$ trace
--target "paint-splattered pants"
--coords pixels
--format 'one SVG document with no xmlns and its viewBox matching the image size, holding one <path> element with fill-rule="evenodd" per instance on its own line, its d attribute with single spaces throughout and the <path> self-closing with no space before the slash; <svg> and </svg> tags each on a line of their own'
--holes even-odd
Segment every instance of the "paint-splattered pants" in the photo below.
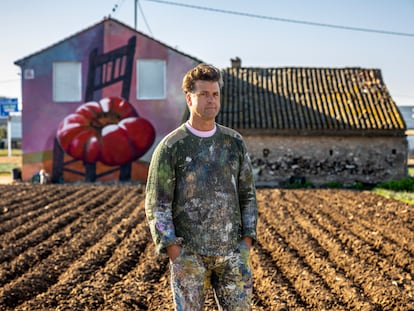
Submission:
<svg viewBox="0 0 414 311">
<path fill-rule="evenodd" d="M 204 311 L 205 294 L 210 286 L 213 288 L 216 300 L 219 310 L 238 311 L 244 311 L 251 310 L 252 286 L 252 274 L 249 261 L 249 249 L 242 241 L 238 250 L 226 256 L 204 256 L 186 251 L 185 247 L 181 250 L 181 254 L 171 263 L 171 284 L 176 311 Z"/>
</svg>

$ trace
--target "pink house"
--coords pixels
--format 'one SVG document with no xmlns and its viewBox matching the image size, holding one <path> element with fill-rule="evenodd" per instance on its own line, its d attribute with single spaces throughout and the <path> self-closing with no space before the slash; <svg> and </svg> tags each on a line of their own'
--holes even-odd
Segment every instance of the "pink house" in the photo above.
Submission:
<svg viewBox="0 0 414 311">
<path fill-rule="evenodd" d="M 108 18 L 45 49 L 16 61 L 15 64 L 21 67 L 23 112 L 22 117 L 22 139 L 23 157 L 22 178 L 27 181 L 37 172 L 44 170 L 51 176 L 54 182 L 85 180 L 89 181 L 130 180 L 142 181 L 146 179 L 148 166 L 153 148 L 162 137 L 182 122 L 186 109 L 185 99 L 181 90 L 181 81 L 185 72 L 201 61 L 166 45 L 113 19 Z"/>
</svg>

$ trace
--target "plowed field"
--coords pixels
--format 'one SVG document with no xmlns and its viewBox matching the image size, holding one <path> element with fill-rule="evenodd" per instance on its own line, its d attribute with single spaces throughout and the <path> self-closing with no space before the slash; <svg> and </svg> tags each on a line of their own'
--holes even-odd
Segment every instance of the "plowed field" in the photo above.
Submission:
<svg viewBox="0 0 414 311">
<path fill-rule="evenodd" d="M 166 258 L 156 258 L 146 222 L 144 208 L 144 187 L 137 185 L 0 185 L 0 310 L 173 310 L 169 284 L 169 266 Z M 412 206 L 365 192 L 342 190 L 298 190 L 258 189 L 259 209 L 258 240 L 251 257 L 254 274 L 254 310 L 414 310 L 414 211 Z M 216 310 L 211 293 L 205 306 L 207 310 Z"/>
</svg>

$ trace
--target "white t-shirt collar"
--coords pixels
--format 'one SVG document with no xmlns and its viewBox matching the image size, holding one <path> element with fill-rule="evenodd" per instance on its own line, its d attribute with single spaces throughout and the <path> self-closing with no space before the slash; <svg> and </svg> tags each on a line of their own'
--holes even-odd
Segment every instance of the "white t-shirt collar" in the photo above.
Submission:
<svg viewBox="0 0 414 311">
<path fill-rule="evenodd" d="M 190 132 L 199 137 L 206 138 L 213 136 L 215 133 L 217 128 L 215 123 L 213 130 L 207 131 L 201 131 L 194 128 L 190 125 L 189 121 L 188 120 L 185 124 L 185 125 Z"/>
</svg>

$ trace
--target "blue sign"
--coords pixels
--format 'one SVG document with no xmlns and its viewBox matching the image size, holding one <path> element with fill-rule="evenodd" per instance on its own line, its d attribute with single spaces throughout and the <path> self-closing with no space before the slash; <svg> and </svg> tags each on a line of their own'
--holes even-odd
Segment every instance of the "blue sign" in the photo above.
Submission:
<svg viewBox="0 0 414 311">
<path fill-rule="evenodd" d="M 11 112 L 18 112 L 18 99 L 16 98 L 10 98 L 0 97 L 0 117 L 5 117 L 9 116 Z"/>
</svg>

